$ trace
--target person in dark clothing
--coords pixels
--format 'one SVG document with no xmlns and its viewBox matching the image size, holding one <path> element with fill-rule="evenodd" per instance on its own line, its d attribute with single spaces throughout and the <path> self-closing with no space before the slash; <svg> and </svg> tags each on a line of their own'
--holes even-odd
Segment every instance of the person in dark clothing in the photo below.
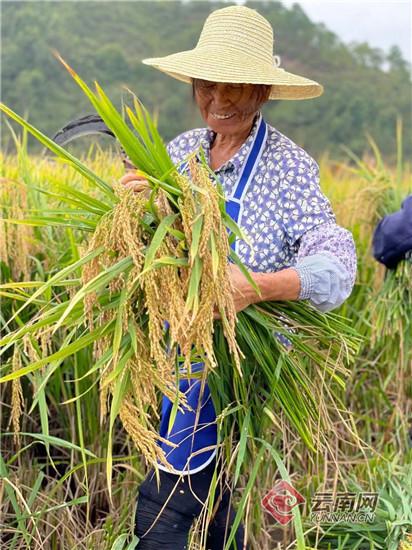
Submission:
<svg viewBox="0 0 412 550">
<path fill-rule="evenodd" d="M 386 216 L 379 222 L 374 231 L 372 244 L 373 248 L 373 254 L 376 260 L 385 265 L 389 269 L 395 269 L 399 262 L 411 256 L 412 246 L 412 193 L 402 203 L 400 210 Z"/>
</svg>

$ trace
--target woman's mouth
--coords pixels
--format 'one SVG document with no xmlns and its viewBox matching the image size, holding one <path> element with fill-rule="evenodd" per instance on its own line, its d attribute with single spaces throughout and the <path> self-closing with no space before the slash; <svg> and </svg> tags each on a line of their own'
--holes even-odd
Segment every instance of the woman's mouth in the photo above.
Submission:
<svg viewBox="0 0 412 550">
<path fill-rule="evenodd" d="M 231 118 L 235 115 L 234 111 L 233 113 L 221 114 L 214 113 L 210 113 L 212 117 L 218 120 L 225 120 Z"/>
</svg>

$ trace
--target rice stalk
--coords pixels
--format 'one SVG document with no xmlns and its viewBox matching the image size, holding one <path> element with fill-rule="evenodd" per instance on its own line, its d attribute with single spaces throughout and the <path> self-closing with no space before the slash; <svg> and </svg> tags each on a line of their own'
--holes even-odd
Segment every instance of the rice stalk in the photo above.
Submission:
<svg viewBox="0 0 412 550">
<path fill-rule="evenodd" d="M 59 320 L 51 326 L 43 314 L 38 317 L 36 325 L 55 332 L 76 322 L 80 330 L 82 324 L 97 336 L 93 340 L 95 360 L 100 361 L 109 350 L 108 359 L 101 364 L 101 415 L 105 415 L 108 392 L 113 396 L 121 381 L 121 397 L 117 412 L 130 435 L 149 463 L 159 460 L 167 464 L 164 454 L 156 442 L 160 439 L 147 415 L 149 408 L 156 418 L 157 390 L 177 402 L 179 409 L 187 405 L 184 395 L 177 391 L 176 375 L 173 371 L 178 355 L 184 357 L 184 366 L 190 372 L 192 354 L 201 356 L 208 368 L 216 367 L 212 340 L 214 308 L 218 308 L 224 320 L 224 332 L 238 369 L 239 361 L 234 334 L 235 314 L 227 268 L 227 258 L 230 249 L 226 229 L 221 216 L 221 199 L 206 170 L 191 161 L 192 181 L 175 172 L 172 180 L 169 172 L 165 188 L 157 176 L 170 163 L 165 148 L 146 114 L 141 109 L 133 119 L 134 124 L 145 124 L 151 128 L 150 143 L 154 146 L 157 154 L 146 161 L 152 170 L 155 194 L 160 194 L 160 207 L 148 208 L 145 200 L 115 184 L 112 208 L 99 216 L 85 254 L 91 260 L 83 262 L 80 288 L 70 299 L 62 303 Z M 118 132 L 129 135 L 100 87 L 96 85 L 101 102 L 94 95 L 92 101 L 111 121 Z M 89 178 L 103 188 L 103 183 L 77 162 L 51 145 L 48 139 L 14 113 L 13 117 L 36 136 L 75 165 L 84 176 L 87 171 Z M 13 378 L 31 371 L 31 367 L 40 368 L 47 363 L 42 359 L 12 373 Z M 78 304 L 85 306 L 81 317 L 73 317 Z M 168 351 L 165 346 L 164 321 L 168 322 Z M 44 285 L 34 293 L 39 296 L 51 286 Z M 131 355 L 126 350 L 132 341 L 136 344 Z M 8 342 L 16 344 L 19 337 L 13 334 Z M 170 190 L 176 195 L 174 202 L 170 203 Z M 140 151 L 142 163 L 148 148 Z M 80 338 L 72 351 L 81 349 Z M 58 352 L 47 359 L 64 357 Z M 69 358 L 71 349 L 67 346 L 64 355 Z M 154 157 L 160 166 L 157 170 L 153 162 Z M 3 106 L 3 110 L 11 115 L 11 111 Z M 88 89 L 79 79 L 81 87 Z M 147 118 L 139 122 L 138 116 Z"/>
<path fill-rule="evenodd" d="M 6 216 L 18 220 L 22 220 L 26 215 L 28 206 L 26 190 L 25 186 L 17 181 L 11 180 L 7 178 L 0 178 L 0 202 L 3 211 L 0 220 L 0 260 L 11 266 L 12 275 L 14 280 L 18 280 L 21 278 L 30 279 L 30 255 L 36 252 L 36 248 L 34 240 L 33 230 L 30 226 L 23 224 L 11 224 L 6 222 Z"/>
<path fill-rule="evenodd" d="M 261 303 L 235 315 L 227 259 L 237 262 L 250 281 L 250 276 L 229 246 L 228 231 L 239 238 L 245 237 L 225 211 L 225 197 L 206 164 L 189 158 L 190 178 L 178 173 L 147 111 L 135 100 L 135 112 L 127 111 L 138 136 L 133 134 L 97 83 L 95 94 L 65 62 L 66 67 L 121 143 L 128 155 L 149 181 L 152 189 L 149 201 L 104 180 L 4 105 L 0 108 L 86 178 L 97 195 L 79 192 L 74 184 L 56 184 L 57 192 L 47 189 L 43 194 L 59 199 L 62 216 L 70 229 L 89 236 L 82 256 L 70 260 L 24 300 L 8 321 L 9 327 L 43 299 L 42 309 L 27 322 L 2 338 L 4 354 L 28 335 L 37 338 L 42 330 L 63 344 L 57 351 L 48 349 L 46 338 L 42 348 L 48 352 L 37 359 L 25 357 L 26 365 L 2 377 L 0 381 L 14 380 L 46 367 L 59 368 L 76 354 L 85 353 L 93 346 L 92 365 L 82 376 L 86 380 L 96 374 L 99 390 L 101 424 L 109 412 L 108 444 L 106 470 L 110 493 L 113 458 L 111 451 L 116 417 L 120 418 L 127 432 L 148 465 L 169 464 L 157 443 L 158 399 L 163 393 L 183 411 L 188 404 L 178 390 L 179 368 L 183 366 L 191 377 L 191 364 L 194 359 L 205 362 L 202 383 L 208 378 L 219 417 L 219 437 L 236 480 L 243 475 L 251 475 L 236 521 L 249 509 L 253 480 L 257 479 L 263 462 L 254 463 L 255 457 L 272 456 L 276 449 L 271 435 L 282 417 L 286 418 L 288 429 L 301 437 L 304 445 L 312 452 L 323 449 L 333 424 L 324 412 L 334 405 L 341 407 L 341 395 L 348 372 L 346 366 L 356 353 L 359 342 L 355 331 L 339 316 L 320 314 L 305 304 Z M 62 223 L 57 208 L 24 220 L 22 224 L 61 228 Z M 74 278 L 66 293 L 55 293 L 69 275 Z M 288 349 L 279 341 L 278 334 L 291 341 L 293 349 Z M 321 379 L 329 387 L 325 395 L 317 384 Z M 216 308 L 223 320 L 215 324 L 212 317 Z M 84 393 L 92 389 L 95 379 Z M 82 397 L 77 395 L 66 403 Z"/>
</svg>

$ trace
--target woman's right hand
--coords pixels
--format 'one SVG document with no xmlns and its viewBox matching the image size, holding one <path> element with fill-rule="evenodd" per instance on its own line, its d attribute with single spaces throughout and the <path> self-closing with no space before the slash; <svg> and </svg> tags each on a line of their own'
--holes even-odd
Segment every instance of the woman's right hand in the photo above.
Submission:
<svg viewBox="0 0 412 550">
<path fill-rule="evenodd" d="M 119 183 L 124 186 L 128 189 L 132 189 L 136 193 L 142 192 L 148 198 L 150 194 L 151 190 L 150 184 L 149 184 L 148 180 L 144 178 L 144 176 L 139 175 L 136 170 L 129 170 L 126 174 L 119 179 Z"/>
</svg>

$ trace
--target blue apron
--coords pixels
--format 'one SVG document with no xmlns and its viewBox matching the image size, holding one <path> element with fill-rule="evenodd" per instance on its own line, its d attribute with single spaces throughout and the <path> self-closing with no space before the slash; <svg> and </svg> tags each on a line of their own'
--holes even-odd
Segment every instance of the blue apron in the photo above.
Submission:
<svg viewBox="0 0 412 550">
<path fill-rule="evenodd" d="M 204 385 L 203 393 L 201 397 L 202 381 L 198 379 L 184 379 L 179 382 L 179 390 L 186 394 L 187 401 L 192 410 L 177 411 L 174 423 L 169 433 L 168 426 L 173 403 L 164 395 L 162 401 L 161 421 L 159 431 L 160 436 L 179 446 L 174 448 L 161 441 L 157 444 L 164 450 L 167 459 L 177 473 L 190 474 L 195 473 L 208 465 L 213 459 L 216 453 L 217 431 L 216 414 L 207 381 Z M 254 176 L 255 170 L 265 146 L 267 134 L 267 127 L 262 116 L 253 142 L 240 174 L 232 196 L 226 202 L 226 211 L 237 224 L 241 216 L 242 198 Z M 198 372 L 203 370 L 204 362 L 192 363 L 192 372 Z M 159 462 L 158 462 L 159 469 L 170 471 Z M 183 172 L 188 163 L 180 166 L 179 171 Z M 230 245 L 236 251 L 237 242 L 236 240 Z M 200 406 L 200 412 L 196 423 L 197 411 Z M 184 372 L 182 368 L 180 372 Z"/>
</svg>

